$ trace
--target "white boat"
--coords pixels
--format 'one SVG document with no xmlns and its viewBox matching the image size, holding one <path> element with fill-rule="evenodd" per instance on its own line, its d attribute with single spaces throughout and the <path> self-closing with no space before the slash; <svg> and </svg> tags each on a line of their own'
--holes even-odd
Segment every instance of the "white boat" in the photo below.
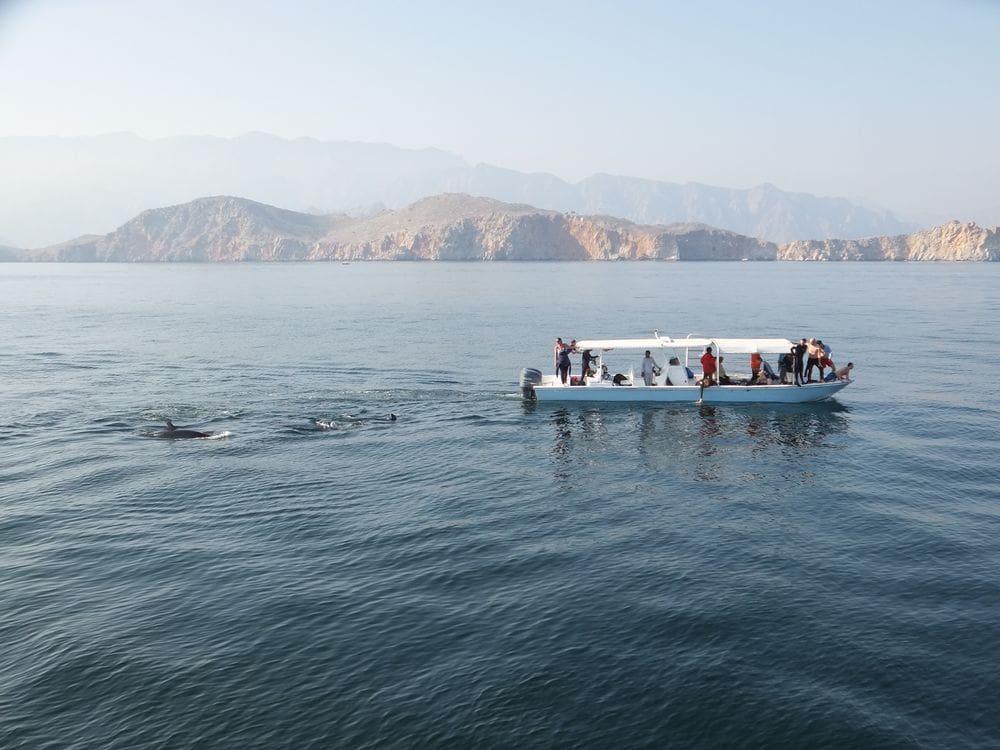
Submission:
<svg viewBox="0 0 1000 750">
<path fill-rule="evenodd" d="M 731 369 L 737 362 L 735 355 L 747 355 L 747 359 L 739 358 L 749 366 L 749 354 L 758 353 L 766 360 L 769 353 L 778 356 L 789 352 L 795 343 L 783 338 L 714 338 L 690 335 L 680 340 L 654 333 L 654 338 L 634 339 L 598 339 L 577 341 L 577 352 L 589 350 L 596 360 L 592 369 L 595 375 L 582 377 L 574 376 L 571 383 L 563 384 L 556 374 L 547 375 L 536 369 L 526 368 L 522 371 L 520 384 L 525 398 L 548 402 L 686 402 L 723 403 L 804 403 L 828 399 L 846 387 L 851 381 L 811 382 L 801 385 L 784 383 L 749 385 L 749 373 L 742 378 Z M 702 389 L 691 368 L 701 371 L 700 356 L 709 346 L 716 357 L 722 356 L 731 384 L 720 384 L 716 372 L 715 381 Z M 613 375 L 604 359 L 611 351 L 618 367 L 625 361 L 635 362 L 647 349 L 660 366 L 652 385 L 647 386 L 631 365 Z"/>
</svg>

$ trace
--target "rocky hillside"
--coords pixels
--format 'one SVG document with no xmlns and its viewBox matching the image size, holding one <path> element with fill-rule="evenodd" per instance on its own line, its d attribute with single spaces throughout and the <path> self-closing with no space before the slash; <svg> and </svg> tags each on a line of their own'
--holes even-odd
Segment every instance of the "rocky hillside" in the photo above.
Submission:
<svg viewBox="0 0 1000 750">
<path fill-rule="evenodd" d="M 419 201 L 404 209 L 361 220 L 342 216 L 318 216 L 286 211 L 248 200 L 229 197 L 204 198 L 185 204 L 147 211 L 106 236 L 88 236 L 46 248 L 21 253 L 24 259 L 71 261 L 265 261 L 294 260 L 577 260 L 614 259 L 705 260 L 774 259 L 778 249 L 774 244 L 701 225 L 642 226 L 620 219 L 571 215 L 464 195 L 447 194 Z"/>
<path fill-rule="evenodd" d="M 1000 261 L 1000 235 L 997 228 L 990 229 L 980 227 L 973 223 L 962 223 L 954 221 L 944 225 L 907 235 L 875 237 L 858 240 L 847 240 L 797 241 L 781 246 L 778 253 L 778 260 L 814 260 L 829 261 L 834 260 L 881 261 Z"/>
<path fill-rule="evenodd" d="M 683 184 L 598 173 L 574 184 L 549 174 L 520 172 L 486 164 L 470 165 L 459 156 L 435 149 L 403 149 L 384 144 L 325 142 L 307 138 L 290 140 L 260 133 L 231 138 L 188 136 L 149 140 L 125 132 L 84 138 L 0 137 L 0 158 L 4 179 L 0 180 L 0 228 L 7 239 L 0 244 L 39 246 L 87 232 L 109 232 L 147 207 L 181 203 L 203 195 L 241 195 L 257 201 L 312 213 L 356 213 L 405 207 L 422 198 L 450 192 L 487 196 L 505 202 L 526 204 L 560 212 L 617 216 L 642 224 L 695 222 L 777 242 L 803 238 L 853 238 L 913 230 L 887 212 L 872 210 L 843 199 L 786 192 L 770 184 L 741 190 L 694 183 Z"/>
<path fill-rule="evenodd" d="M 1000 241 L 996 230 L 956 222 L 917 234 L 854 240 L 800 241 L 783 246 L 700 224 L 645 225 L 610 217 L 569 214 L 459 194 L 446 194 L 424 199 L 398 211 L 386 211 L 370 218 L 296 213 L 240 198 L 213 197 L 144 212 L 108 235 L 88 236 L 39 250 L 9 251 L 6 259 L 139 262 L 162 261 L 421 260 L 838 260 L 1000 260 Z"/>
</svg>

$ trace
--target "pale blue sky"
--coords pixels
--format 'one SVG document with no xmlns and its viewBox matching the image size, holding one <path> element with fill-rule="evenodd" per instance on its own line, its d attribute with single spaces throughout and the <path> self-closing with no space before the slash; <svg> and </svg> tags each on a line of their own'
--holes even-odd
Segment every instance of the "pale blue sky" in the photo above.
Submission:
<svg viewBox="0 0 1000 750">
<path fill-rule="evenodd" d="M 598 171 L 743 188 L 769 181 L 784 189 L 868 199 L 899 212 L 1000 223 L 1000 2 L 981 0 L 888 0 L 865 2 L 742 1 L 694 2 L 275 2 L 187 0 L 0 0 L 0 135 L 85 135 L 128 130 L 150 138 L 188 133 L 230 136 L 257 130 L 288 137 L 385 142 L 407 147 L 438 147 L 477 161 L 528 171 L 548 171 L 572 181 Z"/>
</svg>

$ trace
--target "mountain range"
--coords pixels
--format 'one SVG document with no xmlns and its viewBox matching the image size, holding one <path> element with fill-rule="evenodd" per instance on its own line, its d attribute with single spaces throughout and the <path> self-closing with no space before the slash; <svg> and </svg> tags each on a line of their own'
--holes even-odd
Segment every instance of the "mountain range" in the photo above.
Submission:
<svg viewBox="0 0 1000 750">
<path fill-rule="evenodd" d="M 805 240 L 782 245 L 697 223 L 645 225 L 613 217 L 565 213 L 461 194 L 444 194 L 418 201 L 402 209 L 360 219 L 343 214 L 319 215 L 295 212 L 241 198 L 219 196 L 146 211 L 107 235 L 89 235 L 43 249 L 0 252 L 0 259 L 86 262 L 400 260 L 763 260 L 1000 260 L 1000 235 L 997 230 L 955 222 L 921 232 L 856 240 Z"/>
<path fill-rule="evenodd" d="M 641 224 L 700 223 L 773 242 L 807 239 L 858 238 L 907 232 L 917 228 L 888 213 L 839 198 L 787 192 L 769 184 L 740 189 L 597 174 L 573 184 L 550 174 L 520 172 L 486 164 L 470 165 L 457 155 L 434 149 L 405 149 L 383 144 L 328 142 L 307 138 L 289 140 L 257 132 L 234 138 L 187 136 L 149 140 L 127 133 L 79 138 L 37 137 L 0 137 L 0 244 L 37 247 L 89 232 L 105 233 L 149 207 L 183 203 L 204 195 L 236 195 L 299 212 L 369 216 L 386 209 L 400 209 L 424 198 L 445 193 L 464 193 L 566 213 L 616 216 Z"/>
</svg>

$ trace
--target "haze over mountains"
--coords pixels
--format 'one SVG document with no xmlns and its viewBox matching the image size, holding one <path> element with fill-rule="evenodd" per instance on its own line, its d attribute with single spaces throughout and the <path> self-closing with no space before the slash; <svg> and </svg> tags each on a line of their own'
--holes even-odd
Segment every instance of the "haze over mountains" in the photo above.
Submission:
<svg viewBox="0 0 1000 750">
<path fill-rule="evenodd" d="M 915 234 L 857 240 L 800 241 L 781 245 L 700 224 L 642 225 L 614 217 L 568 214 L 459 194 L 446 194 L 421 200 L 401 210 L 384 212 L 369 218 L 298 213 L 239 198 L 219 196 L 146 211 L 109 234 L 88 236 L 39 250 L 8 252 L 6 260 L 23 260 L 148 262 L 171 261 L 473 260 L 915 260 L 1000 260 L 1000 235 L 994 230 L 956 222 Z"/>
<path fill-rule="evenodd" d="M 470 165 L 458 156 L 436 149 L 410 150 L 382 144 L 323 142 L 307 138 L 289 140 L 257 133 L 230 139 L 202 136 L 187 136 L 150 140 L 126 133 L 82 138 L 32 137 L 0 137 L 0 244 L 27 247 L 45 246 L 87 233 L 107 233 L 148 208 L 186 202 L 204 195 L 234 195 L 304 213 L 371 215 L 383 209 L 403 207 L 428 196 L 458 192 L 568 213 L 615 216 L 646 225 L 694 222 L 774 242 L 813 239 L 850 239 L 906 232 L 916 228 L 885 211 L 874 210 L 844 199 L 785 192 L 770 184 L 744 190 L 598 174 L 572 184 L 549 174 L 524 173 L 484 164 Z"/>
</svg>

